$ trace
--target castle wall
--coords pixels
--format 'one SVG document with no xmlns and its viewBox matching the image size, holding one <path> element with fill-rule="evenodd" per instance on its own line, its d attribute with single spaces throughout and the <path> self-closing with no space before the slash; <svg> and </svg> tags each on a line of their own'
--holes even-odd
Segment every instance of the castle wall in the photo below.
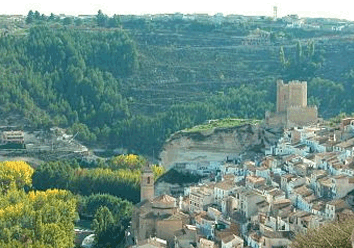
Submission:
<svg viewBox="0 0 354 248">
<path fill-rule="evenodd" d="M 288 104 L 289 94 L 289 89 L 288 84 L 284 84 L 282 80 L 278 80 L 280 81 L 277 81 L 277 111 L 278 113 L 287 111 L 286 110 L 286 108 Z"/>
<path fill-rule="evenodd" d="M 305 82 L 300 82 L 296 81 L 294 82 L 290 82 L 289 85 L 289 96 L 288 107 L 293 106 L 297 106 L 306 107 L 307 105 L 307 83 Z"/>
<path fill-rule="evenodd" d="M 284 113 L 274 113 L 268 112 L 267 111 L 265 120 L 267 125 L 274 126 L 282 126 L 286 125 L 287 120 L 286 119 L 286 114 Z"/>
<path fill-rule="evenodd" d="M 286 111 L 288 107 L 295 106 L 307 107 L 307 82 L 293 81 L 289 82 L 288 84 L 284 84 L 283 80 L 279 80 L 278 82 L 277 80 L 277 112 L 279 113 L 284 112 Z"/>
<path fill-rule="evenodd" d="M 317 123 L 317 117 L 318 119 L 317 112 L 317 107 L 289 107 L 287 110 L 287 127 L 304 126 L 312 125 Z"/>
</svg>

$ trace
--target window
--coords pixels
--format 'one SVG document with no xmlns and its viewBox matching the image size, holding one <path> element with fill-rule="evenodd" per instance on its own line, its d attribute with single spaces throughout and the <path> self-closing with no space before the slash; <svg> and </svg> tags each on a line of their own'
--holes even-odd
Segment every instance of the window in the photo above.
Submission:
<svg viewBox="0 0 354 248">
<path fill-rule="evenodd" d="M 147 177 L 147 184 L 150 184 L 150 177 Z"/>
</svg>

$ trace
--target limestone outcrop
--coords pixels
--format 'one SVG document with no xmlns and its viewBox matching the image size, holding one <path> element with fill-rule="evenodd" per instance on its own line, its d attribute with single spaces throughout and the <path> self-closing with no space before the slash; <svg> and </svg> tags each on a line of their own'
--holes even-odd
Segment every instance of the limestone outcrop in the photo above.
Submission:
<svg viewBox="0 0 354 248">
<path fill-rule="evenodd" d="M 222 161 L 229 157 L 243 155 L 243 157 L 251 157 L 257 155 L 264 154 L 264 149 L 268 146 L 273 145 L 280 137 L 282 133 L 282 129 L 278 128 L 271 128 L 261 124 L 246 124 L 238 126 L 225 128 L 215 128 L 210 130 L 193 132 L 181 131 L 174 133 L 166 142 L 160 155 L 162 165 L 169 169 L 173 167 L 176 163 L 210 161 Z"/>
</svg>

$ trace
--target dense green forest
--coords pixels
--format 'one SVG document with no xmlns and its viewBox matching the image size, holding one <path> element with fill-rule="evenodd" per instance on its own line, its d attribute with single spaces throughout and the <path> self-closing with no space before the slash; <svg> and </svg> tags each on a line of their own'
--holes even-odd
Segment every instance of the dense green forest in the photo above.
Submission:
<svg viewBox="0 0 354 248">
<path fill-rule="evenodd" d="M 122 155 L 114 157 L 109 161 L 105 162 L 101 161 L 95 166 L 86 168 L 81 165 L 75 160 L 68 160 L 45 163 L 36 168 L 32 178 L 33 182 L 33 188 L 39 190 L 54 189 L 52 188 L 70 190 L 72 193 L 84 196 L 88 196 L 94 194 L 104 193 L 119 197 L 130 201 L 137 204 L 140 200 L 140 182 L 142 169 L 146 163 L 145 159 L 139 156 L 133 155 Z M 164 168 L 159 166 L 151 166 L 156 180 L 164 173 Z"/>
<path fill-rule="evenodd" d="M 33 128 L 47 128 L 56 125 L 66 128 L 89 146 L 122 147 L 136 153 L 157 156 L 164 142 L 173 132 L 200 124 L 209 119 L 233 117 L 262 119 L 266 110 L 273 110 L 275 101 L 275 81 L 280 78 L 287 80 L 297 79 L 308 81 L 309 103 L 317 105 L 323 118 L 343 112 L 351 113 L 354 108 L 354 103 L 350 94 L 353 89 L 353 70 L 348 62 L 345 66 L 337 66 L 338 54 L 347 52 L 341 59 L 346 60 L 353 51 L 352 43 L 347 42 L 333 51 L 333 45 L 313 40 L 329 32 L 289 30 L 280 27 L 282 22 L 272 23 L 267 19 L 263 20 L 264 25 L 276 25 L 271 34 L 271 45 L 257 47 L 243 46 L 227 38 L 233 35 L 245 37 L 258 27 L 255 23 L 227 24 L 218 25 L 202 22 L 176 19 L 167 21 L 147 20 L 141 18 L 125 19 L 118 16 L 108 17 L 100 11 L 94 19 L 84 20 L 69 17 L 62 19 L 54 15 L 47 16 L 31 11 L 26 18 L 26 23 L 22 33 L 2 35 L 0 39 L 0 91 L 0 108 L 4 116 L 20 112 L 27 126 Z M 327 41 L 335 43 L 339 40 Z"/>
</svg>

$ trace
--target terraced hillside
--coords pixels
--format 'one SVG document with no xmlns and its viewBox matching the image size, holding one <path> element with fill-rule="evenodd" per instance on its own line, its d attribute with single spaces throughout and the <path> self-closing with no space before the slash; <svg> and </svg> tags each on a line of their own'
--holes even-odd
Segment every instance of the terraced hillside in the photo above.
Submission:
<svg viewBox="0 0 354 248">
<path fill-rule="evenodd" d="M 136 110 L 145 111 L 151 108 L 158 111 L 166 110 L 169 105 L 192 101 L 205 100 L 213 94 L 231 87 L 237 87 L 243 84 L 259 84 L 267 78 L 280 78 L 279 46 L 269 45 L 255 47 L 242 45 L 240 41 L 243 37 L 231 37 L 225 34 L 205 33 L 192 33 L 174 34 L 170 32 L 161 33 L 139 34 L 134 36 L 138 44 L 138 48 L 141 54 L 141 66 L 139 74 L 132 78 L 137 86 L 129 89 L 131 96 L 137 100 L 133 105 Z"/>
<path fill-rule="evenodd" d="M 259 88 L 269 90 L 269 100 L 275 101 L 275 83 L 270 84 L 279 78 L 284 78 L 284 72 L 279 57 L 280 47 L 283 47 L 288 59 L 294 60 L 296 55 L 296 45 L 299 40 L 304 48 L 310 40 L 314 40 L 316 50 L 324 61 L 313 76 L 337 81 L 342 80 L 351 68 L 351 59 L 354 54 L 354 47 L 353 36 L 349 34 L 344 35 L 324 32 L 322 36 L 294 39 L 284 39 L 258 45 L 243 45 L 241 41 L 245 40 L 249 31 L 242 35 L 239 34 L 239 30 L 224 32 L 192 32 L 158 29 L 151 31 L 145 29 L 127 28 L 138 45 L 141 66 L 138 73 L 128 80 L 135 82 L 136 87 L 131 87 L 127 90 L 132 98 L 131 106 L 136 112 L 141 113 L 165 111 L 170 105 L 188 102 L 206 100 L 211 96 L 231 87 L 238 87 L 243 84 L 254 84 Z M 334 110 L 330 114 L 337 113 L 341 110 Z M 313 92 L 309 92 L 310 97 Z M 323 115 L 327 115 L 325 110 Z"/>
</svg>

